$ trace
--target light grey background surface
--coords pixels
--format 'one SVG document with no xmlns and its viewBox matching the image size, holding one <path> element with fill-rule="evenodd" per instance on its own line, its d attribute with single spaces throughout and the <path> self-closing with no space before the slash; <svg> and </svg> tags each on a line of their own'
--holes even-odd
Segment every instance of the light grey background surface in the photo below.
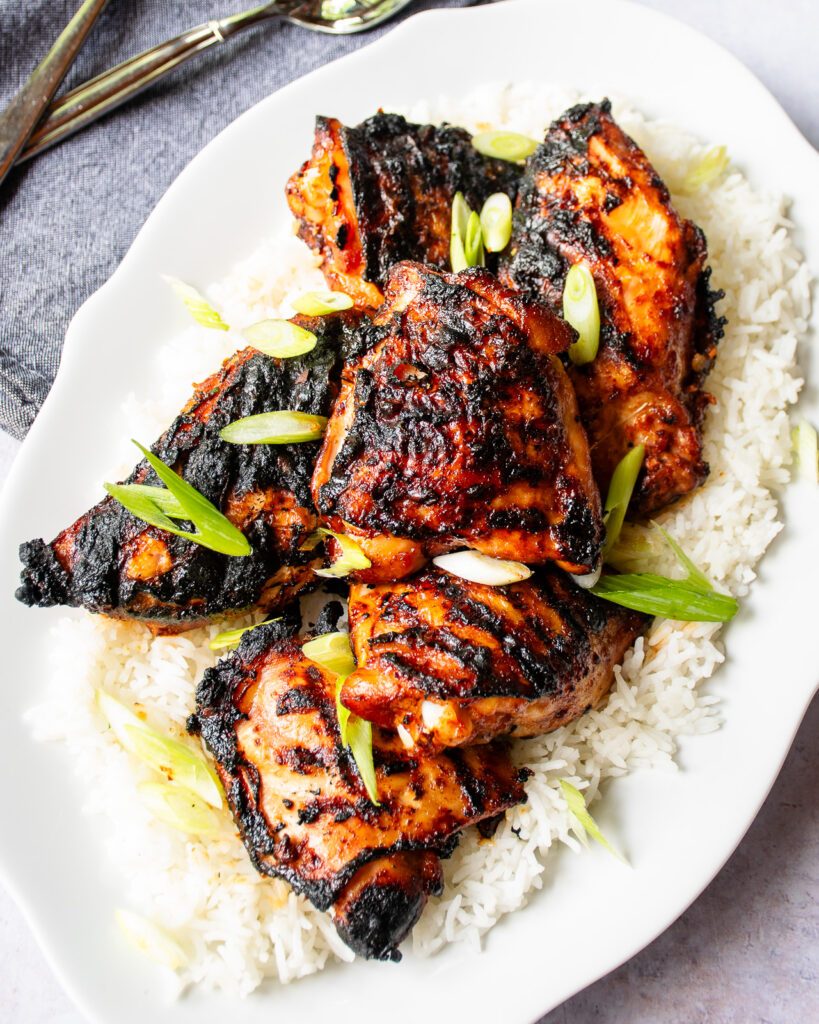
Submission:
<svg viewBox="0 0 819 1024">
<path fill-rule="evenodd" d="M 809 1024 L 819 1020 L 819 757 L 819 701 L 813 702 L 773 792 L 737 852 L 699 900 L 663 935 L 637 957 L 545 1017 L 541 1024 Z M 819 2 L 804 0 L 640 0 L 647 6 L 673 14 L 720 42 L 749 66 L 776 96 L 809 140 L 819 148 Z M 0 889 L 0 1024 L 84 1024 L 52 975 L 12 900 Z M 0 432 L 0 481 L 4 479 L 19 444 Z M 561 939 L 544 934 L 544 976 L 548 969 L 548 943 Z M 560 45 L 579 45 L 582 60 L 582 39 L 560 41 Z M 708 75 L 708 68 L 692 67 L 692 75 Z M 435 1021 L 435 1007 L 426 1007 L 426 1017 Z M 771 686 L 786 685 L 788 680 L 775 680 Z"/>
</svg>

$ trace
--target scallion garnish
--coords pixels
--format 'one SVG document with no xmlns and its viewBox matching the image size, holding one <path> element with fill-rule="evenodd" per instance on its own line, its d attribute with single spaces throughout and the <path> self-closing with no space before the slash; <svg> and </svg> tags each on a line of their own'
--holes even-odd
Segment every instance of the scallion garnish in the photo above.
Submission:
<svg viewBox="0 0 819 1024">
<path fill-rule="evenodd" d="M 307 316 L 318 317 L 353 308 L 353 300 L 350 296 L 342 292 L 324 291 L 317 290 L 304 293 L 293 300 L 291 304 L 295 311 Z"/>
<path fill-rule="evenodd" d="M 274 358 L 291 358 L 305 354 L 315 348 L 317 341 L 315 334 L 289 321 L 280 319 L 266 319 L 251 325 L 242 331 L 243 337 L 256 349 Z"/>
<path fill-rule="evenodd" d="M 485 255 L 480 217 L 477 212 L 471 211 L 468 219 L 464 242 L 464 253 L 468 267 L 485 266 Z"/>
<path fill-rule="evenodd" d="M 508 244 L 511 238 L 513 209 L 509 196 L 504 193 L 495 193 L 486 200 L 480 212 L 480 221 L 485 248 L 489 252 L 501 252 Z"/>
<path fill-rule="evenodd" d="M 183 833 L 201 836 L 212 836 L 222 831 L 219 819 L 212 809 L 191 791 L 183 787 L 165 782 L 145 782 L 138 785 L 138 792 L 144 804 L 158 820 Z"/>
<path fill-rule="evenodd" d="M 465 238 L 471 211 L 462 193 L 457 191 L 452 202 L 451 219 L 450 260 L 452 272 L 457 273 L 465 269 L 470 265 L 467 260 L 465 250 Z"/>
<path fill-rule="evenodd" d="M 176 294 L 183 302 L 194 320 L 202 326 L 208 328 L 226 331 L 230 328 L 224 321 L 216 309 L 210 305 L 197 289 L 174 277 L 165 275 L 165 279 L 170 285 Z"/>
<path fill-rule="evenodd" d="M 375 805 L 379 806 L 372 748 L 372 728 L 370 723 L 349 711 L 341 702 L 341 689 L 346 678 L 355 670 L 356 662 L 350 645 L 349 634 L 342 632 L 335 632 L 318 636 L 304 644 L 302 650 L 306 657 L 327 671 L 336 675 L 335 699 L 341 742 L 350 749 L 370 799 Z"/>
<path fill-rule="evenodd" d="M 600 327 L 599 307 L 594 279 L 588 268 L 582 262 L 572 266 L 567 273 L 563 294 L 563 314 L 565 319 L 579 334 L 579 339 L 569 347 L 568 354 L 573 363 L 580 365 L 590 362 L 596 357 L 599 345 Z"/>
<path fill-rule="evenodd" d="M 729 159 L 726 146 L 715 146 L 710 148 L 700 157 L 694 163 L 689 169 L 683 180 L 683 187 L 685 191 L 690 192 L 696 191 L 704 185 L 714 182 L 722 175 L 729 165 Z"/>
<path fill-rule="evenodd" d="M 617 464 L 611 479 L 605 504 L 606 521 L 606 534 L 603 550 L 604 559 L 617 543 L 632 494 L 644 459 L 645 449 L 644 445 L 640 444 L 630 450 Z"/>
<path fill-rule="evenodd" d="M 221 429 L 220 434 L 221 439 L 227 442 L 237 444 L 286 444 L 308 442 L 318 440 L 324 435 L 327 423 L 327 417 L 297 411 L 281 410 L 246 417 L 233 422 Z"/>
<path fill-rule="evenodd" d="M 523 161 L 537 149 L 539 143 L 530 137 L 515 132 L 499 130 L 493 130 L 475 135 L 472 140 L 474 148 L 486 156 L 513 162 Z"/>
<path fill-rule="evenodd" d="M 134 441 L 169 493 L 159 493 L 163 489 L 141 485 L 104 483 L 105 489 L 113 498 L 136 517 L 153 526 L 220 553 L 237 557 L 252 554 L 252 549 L 247 539 L 211 502 L 156 456 L 138 442 Z M 186 520 L 194 525 L 194 532 L 183 530 L 173 523 L 171 519 Z"/>
<path fill-rule="evenodd" d="M 796 460 L 796 466 L 799 478 L 815 484 L 819 481 L 819 448 L 816 429 L 802 418 L 792 431 L 792 442 Z"/>
<path fill-rule="evenodd" d="M 173 970 L 179 969 L 189 961 L 188 955 L 179 943 L 166 931 L 147 919 L 129 910 L 120 908 L 115 911 L 115 920 L 123 935 L 134 947 L 154 961 Z"/>
<path fill-rule="evenodd" d="M 451 574 L 469 581 L 489 586 L 504 586 L 523 581 L 532 575 L 532 571 L 524 563 L 502 559 L 493 558 L 475 550 L 468 549 L 434 557 L 432 562 L 438 567 Z"/>
<path fill-rule="evenodd" d="M 279 621 L 280 617 L 276 617 L 268 620 L 245 627 L 230 629 L 219 633 L 209 641 L 209 648 L 213 651 L 224 650 L 237 647 L 240 642 L 243 635 L 260 626 Z"/>
<path fill-rule="evenodd" d="M 371 568 L 371 561 L 365 554 L 358 543 L 348 536 L 320 527 L 317 532 L 324 536 L 331 536 L 339 545 L 341 549 L 341 557 L 334 562 L 329 568 L 314 570 L 317 575 L 327 578 L 341 578 L 353 571 Z"/>
<path fill-rule="evenodd" d="M 625 858 L 610 844 L 589 812 L 582 793 L 564 779 L 558 781 L 569 811 L 583 831 L 583 837 L 587 833 L 598 843 L 619 860 L 627 865 Z"/>
</svg>

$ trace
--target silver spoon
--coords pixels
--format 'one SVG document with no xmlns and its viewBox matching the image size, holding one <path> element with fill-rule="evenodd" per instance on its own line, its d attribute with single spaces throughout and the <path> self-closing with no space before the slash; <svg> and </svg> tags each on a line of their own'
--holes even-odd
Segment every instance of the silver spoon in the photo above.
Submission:
<svg viewBox="0 0 819 1024">
<path fill-rule="evenodd" d="M 185 61 L 251 27 L 274 18 L 280 18 L 310 30 L 340 35 L 357 33 L 372 28 L 397 14 L 411 0 L 277 0 L 235 15 L 205 23 L 123 62 L 62 96 L 50 106 L 17 159 L 19 163 L 58 143 L 141 92 Z"/>
<path fill-rule="evenodd" d="M 0 184 L 7 175 L 75 59 L 95 21 L 106 5 L 107 0 L 85 0 L 57 39 L 49 52 L 32 73 L 27 81 L 0 116 Z"/>
</svg>

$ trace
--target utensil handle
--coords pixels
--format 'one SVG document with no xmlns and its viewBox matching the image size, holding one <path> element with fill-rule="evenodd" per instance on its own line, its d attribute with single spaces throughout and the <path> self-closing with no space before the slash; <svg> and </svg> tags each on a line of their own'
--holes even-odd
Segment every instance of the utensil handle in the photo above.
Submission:
<svg viewBox="0 0 819 1024">
<path fill-rule="evenodd" d="M 209 21 L 145 51 L 121 63 L 67 93 L 49 106 L 42 120 L 30 137 L 18 160 L 26 160 L 66 138 L 143 91 L 177 67 L 205 50 L 224 41 L 245 28 L 279 15 L 276 4 L 266 4 L 246 12 L 223 19 Z"/>
<path fill-rule="evenodd" d="M 28 80 L 0 117 L 0 183 L 6 176 L 76 57 L 95 21 L 106 5 L 107 0 L 84 0 L 47 55 L 32 73 Z"/>
</svg>

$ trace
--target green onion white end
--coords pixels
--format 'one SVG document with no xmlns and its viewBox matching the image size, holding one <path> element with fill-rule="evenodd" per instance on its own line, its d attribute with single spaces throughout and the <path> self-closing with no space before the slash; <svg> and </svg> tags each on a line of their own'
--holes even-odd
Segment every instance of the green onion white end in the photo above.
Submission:
<svg viewBox="0 0 819 1024">
<path fill-rule="evenodd" d="M 488 198 L 481 209 L 480 221 L 485 248 L 489 252 L 500 252 L 505 249 L 511 239 L 513 210 L 510 198 L 504 193 L 495 193 Z"/>
<path fill-rule="evenodd" d="M 797 474 L 799 479 L 815 484 L 819 481 L 819 448 L 816 429 L 802 418 L 792 430 L 792 441 L 795 458 Z"/>
<path fill-rule="evenodd" d="M 252 347 L 269 356 L 276 358 L 292 358 L 306 354 L 315 348 L 317 341 L 315 334 L 289 321 L 280 319 L 266 319 L 253 324 L 243 330 L 242 334 Z"/>
<path fill-rule="evenodd" d="M 328 422 L 327 417 L 297 411 L 281 410 L 246 417 L 231 423 L 220 430 L 220 438 L 228 443 L 243 444 L 282 444 L 301 443 L 319 440 L 323 437 Z"/>
<path fill-rule="evenodd" d="M 225 331 L 229 330 L 229 326 L 224 321 L 216 309 L 210 305 L 197 289 L 177 278 L 165 275 L 164 280 L 171 286 L 175 293 L 183 302 L 193 319 L 203 327 Z"/>
<path fill-rule="evenodd" d="M 521 162 L 534 153 L 539 144 L 536 140 L 522 134 L 509 131 L 496 130 L 476 134 L 471 141 L 477 151 L 486 156 L 511 162 Z"/>
<path fill-rule="evenodd" d="M 314 290 L 304 293 L 292 300 L 291 305 L 296 312 L 307 316 L 316 317 L 324 316 L 332 313 L 350 309 L 353 305 L 353 299 L 343 292 L 325 291 Z"/>
<path fill-rule="evenodd" d="M 528 579 L 533 572 L 523 563 L 490 557 L 477 551 L 469 549 L 434 557 L 433 562 L 436 566 L 453 575 L 475 583 L 491 586 L 505 586 Z"/>
<path fill-rule="evenodd" d="M 569 347 L 568 353 L 570 360 L 578 366 L 592 361 L 598 353 L 600 332 L 600 315 L 595 283 L 592 274 L 584 264 L 579 263 L 572 266 L 567 273 L 563 294 L 563 317 L 579 334 L 579 339 Z"/>
</svg>

